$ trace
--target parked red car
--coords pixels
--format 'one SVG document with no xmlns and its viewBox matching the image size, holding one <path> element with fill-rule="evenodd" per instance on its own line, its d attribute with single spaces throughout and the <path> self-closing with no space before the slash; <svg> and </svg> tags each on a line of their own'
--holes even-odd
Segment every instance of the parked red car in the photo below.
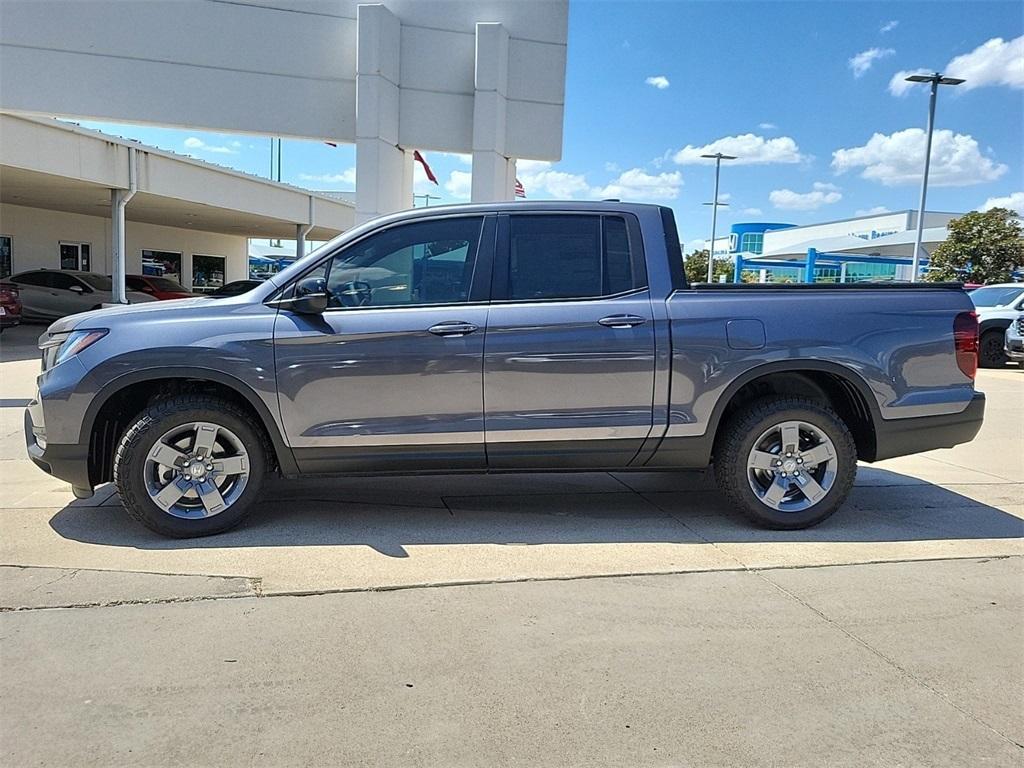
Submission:
<svg viewBox="0 0 1024 768">
<path fill-rule="evenodd" d="M 0 283 L 0 332 L 6 328 L 16 326 L 21 322 L 22 310 L 22 304 L 18 290 L 16 286 L 10 283 Z"/>
<path fill-rule="evenodd" d="M 126 275 L 126 286 L 129 291 L 135 291 L 148 294 L 158 300 L 166 300 L 192 297 L 194 294 L 179 283 L 166 277 L 147 275 Z"/>
</svg>

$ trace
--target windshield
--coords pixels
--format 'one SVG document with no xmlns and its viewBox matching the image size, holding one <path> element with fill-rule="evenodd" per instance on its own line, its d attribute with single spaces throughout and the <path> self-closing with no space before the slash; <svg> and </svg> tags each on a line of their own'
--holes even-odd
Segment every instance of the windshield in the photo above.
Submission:
<svg viewBox="0 0 1024 768">
<path fill-rule="evenodd" d="M 95 290 L 104 291 L 112 291 L 112 282 L 110 278 L 106 276 L 95 274 L 81 274 L 77 276 L 90 287 Z"/>
<path fill-rule="evenodd" d="M 1011 303 L 1024 292 L 1024 287 L 1004 287 L 992 286 L 990 287 L 985 287 L 969 292 L 969 296 L 976 307 L 990 307 L 1005 306 Z"/>
</svg>

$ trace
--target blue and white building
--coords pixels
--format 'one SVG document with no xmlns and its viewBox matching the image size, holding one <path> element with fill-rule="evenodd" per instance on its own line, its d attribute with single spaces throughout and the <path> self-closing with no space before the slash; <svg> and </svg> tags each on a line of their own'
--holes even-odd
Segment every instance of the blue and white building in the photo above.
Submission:
<svg viewBox="0 0 1024 768">
<path fill-rule="evenodd" d="M 772 222 L 748 222 L 733 224 L 727 237 L 716 238 L 714 252 L 715 258 L 728 258 L 741 265 L 741 270 L 749 281 L 751 271 L 762 282 L 806 280 L 809 262 L 816 281 L 909 280 L 917 222 L 917 210 L 903 210 L 807 225 Z M 947 223 L 963 214 L 931 211 L 925 213 L 922 249 L 929 256 L 948 235 Z"/>
</svg>

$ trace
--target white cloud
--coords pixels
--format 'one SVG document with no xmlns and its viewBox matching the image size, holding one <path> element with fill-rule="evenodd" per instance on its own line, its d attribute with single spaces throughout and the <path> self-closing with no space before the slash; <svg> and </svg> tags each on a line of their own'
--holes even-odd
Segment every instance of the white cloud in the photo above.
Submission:
<svg viewBox="0 0 1024 768">
<path fill-rule="evenodd" d="M 754 207 L 742 209 L 741 213 L 745 215 L 756 216 L 764 215 L 762 209 Z"/>
<path fill-rule="evenodd" d="M 517 166 L 517 174 L 529 198 L 586 199 L 616 198 L 626 200 L 670 200 L 678 197 L 680 188 L 683 184 L 682 174 L 677 171 L 652 174 L 640 168 L 633 168 L 619 172 L 615 178 L 603 185 L 591 185 L 585 175 L 556 170 L 551 162 L 543 161 L 519 160 Z M 618 171 L 618 166 L 607 162 L 606 169 Z"/>
<path fill-rule="evenodd" d="M 856 210 L 854 215 L 859 217 L 862 216 L 869 216 L 878 215 L 891 212 L 886 206 L 875 206 L 867 209 L 860 209 Z"/>
<path fill-rule="evenodd" d="M 1002 85 L 1017 89 L 1024 89 L 1024 35 L 1006 42 L 1001 38 L 993 38 L 982 44 L 970 52 L 953 58 L 943 70 L 944 74 L 951 77 L 961 78 L 966 81 L 957 87 L 958 90 L 969 90 L 980 87 Z M 929 70 L 898 71 L 890 80 L 889 91 L 896 96 L 902 96 L 916 84 L 905 82 L 905 78 L 912 74 L 932 74 Z"/>
<path fill-rule="evenodd" d="M 472 166 L 472 155 L 470 154 L 455 153 L 455 156 L 461 164 Z"/>
<path fill-rule="evenodd" d="M 591 188 L 584 175 L 554 170 L 551 162 L 545 161 L 520 160 L 517 164 L 518 177 L 522 183 L 529 197 L 546 196 L 562 199 L 591 196 Z"/>
<path fill-rule="evenodd" d="M 759 128 L 768 131 L 773 130 L 777 130 L 778 126 L 776 124 L 769 122 L 763 122 L 759 124 Z"/>
<path fill-rule="evenodd" d="M 911 128 L 888 135 L 877 133 L 863 146 L 840 149 L 833 152 L 832 168 L 838 175 L 862 167 L 861 177 L 890 186 L 919 183 L 922 175 L 926 139 L 925 130 L 918 128 Z M 932 186 L 965 186 L 999 179 L 1008 169 L 1007 165 L 997 163 L 982 154 L 975 139 L 969 135 L 959 134 L 946 129 L 934 132 L 929 181 Z"/>
<path fill-rule="evenodd" d="M 1020 216 L 1024 216 L 1024 191 L 1020 192 L 1015 192 L 1007 196 L 988 198 L 979 210 L 986 211 L 996 207 L 1009 209 L 1015 212 Z"/>
<path fill-rule="evenodd" d="M 787 136 L 769 139 L 753 134 L 723 137 L 703 146 L 688 145 L 676 152 L 673 156 L 674 162 L 679 165 L 700 164 L 707 165 L 714 164 L 715 160 L 701 158 L 701 155 L 719 153 L 736 156 L 738 159 L 727 162 L 736 165 L 771 164 L 778 163 L 797 163 L 807 158 L 800 154 L 799 148 L 793 139 Z"/>
<path fill-rule="evenodd" d="M 654 87 L 660 90 L 666 89 L 670 86 L 670 82 L 668 78 L 662 75 L 647 77 L 645 83 Z"/>
<path fill-rule="evenodd" d="M 340 173 L 330 174 L 313 174 L 299 173 L 299 180 L 310 182 L 317 182 L 330 185 L 342 185 L 350 187 L 354 186 L 356 182 L 356 171 L 355 167 L 351 167 Z"/>
<path fill-rule="evenodd" d="M 880 33 L 885 34 L 893 30 L 901 23 L 897 20 L 890 20 L 883 25 L 880 29 Z"/>
<path fill-rule="evenodd" d="M 241 146 L 239 142 L 231 142 L 231 146 L 225 146 L 209 145 L 197 137 L 187 137 L 183 143 L 185 148 L 199 152 L 205 152 L 219 154 L 237 154 L 237 149 L 233 148 Z"/>
<path fill-rule="evenodd" d="M 772 190 L 769 195 L 770 202 L 777 208 L 787 210 L 816 210 L 824 205 L 833 204 L 842 200 L 842 195 L 837 186 L 831 184 L 815 182 L 811 192 L 803 193 L 798 193 L 788 189 Z"/>
<path fill-rule="evenodd" d="M 1024 88 L 1024 35 L 1006 42 L 1001 38 L 990 39 L 969 53 L 953 58 L 946 67 L 945 74 L 966 80 L 960 87 L 966 90 L 991 85 L 1004 85 L 1018 89 Z"/>
<path fill-rule="evenodd" d="M 875 47 L 861 52 L 852 57 L 848 61 L 848 65 L 853 72 L 855 79 L 863 76 L 873 65 L 878 60 L 895 54 L 895 50 L 891 48 L 884 49 Z"/>
<path fill-rule="evenodd" d="M 617 163 L 611 162 L 606 162 L 604 165 L 605 170 L 610 173 L 620 173 L 622 169 Z"/>
<path fill-rule="evenodd" d="M 600 198 L 616 198 L 626 200 L 668 200 L 677 198 L 683 182 L 681 173 L 677 171 L 652 175 L 638 168 L 633 168 L 623 172 L 606 186 L 592 190 L 592 196 Z"/>
<path fill-rule="evenodd" d="M 449 194 L 454 198 L 459 199 L 469 199 L 471 192 L 472 177 L 470 172 L 458 170 L 452 170 L 448 180 L 444 182 L 444 187 Z"/>
</svg>

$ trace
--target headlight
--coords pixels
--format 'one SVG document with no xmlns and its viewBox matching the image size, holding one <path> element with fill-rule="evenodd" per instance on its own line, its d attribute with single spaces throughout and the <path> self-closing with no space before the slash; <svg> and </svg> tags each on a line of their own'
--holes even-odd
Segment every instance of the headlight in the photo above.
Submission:
<svg viewBox="0 0 1024 768">
<path fill-rule="evenodd" d="M 40 344 L 43 354 L 43 366 L 44 370 L 57 365 L 84 350 L 108 334 L 108 329 L 92 329 L 90 330 L 79 330 L 54 334 Z"/>
</svg>

